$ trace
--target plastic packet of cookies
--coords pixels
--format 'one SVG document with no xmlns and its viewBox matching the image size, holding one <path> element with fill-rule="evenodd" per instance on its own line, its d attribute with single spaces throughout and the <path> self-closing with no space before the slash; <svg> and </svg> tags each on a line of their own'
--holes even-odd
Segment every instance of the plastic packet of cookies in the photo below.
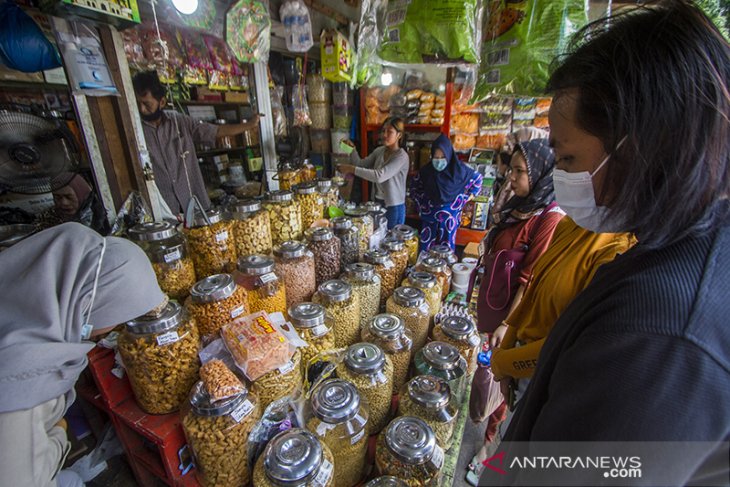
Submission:
<svg viewBox="0 0 730 487">
<path fill-rule="evenodd" d="M 246 392 L 246 388 L 236 375 L 230 370 L 222 360 L 217 359 L 213 359 L 202 365 L 199 372 L 200 377 L 203 382 L 204 387 L 210 398 L 211 402 L 215 402 L 234 397 L 242 393 Z"/>
</svg>

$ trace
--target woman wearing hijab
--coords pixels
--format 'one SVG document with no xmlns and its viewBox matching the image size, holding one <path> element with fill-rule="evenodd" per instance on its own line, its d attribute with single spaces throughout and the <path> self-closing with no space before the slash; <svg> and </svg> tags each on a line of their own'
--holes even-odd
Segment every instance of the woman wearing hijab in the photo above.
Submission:
<svg viewBox="0 0 730 487">
<path fill-rule="evenodd" d="M 112 237 L 105 238 L 79 223 L 66 223 L 31 236 L 0 254 L 0 310 L 0 387 L 0 471 L 3 477 L 2 484 L 17 487 L 60 487 L 82 485 L 79 477 L 71 478 L 72 472 L 59 472 L 70 447 L 61 419 L 75 398 L 74 384 L 87 363 L 87 354 L 93 347 L 90 337 L 107 332 L 116 325 L 147 313 L 161 304 L 166 298 L 159 288 L 150 263 L 141 249 L 128 241 Z"/>
<path fill-rule="evenodd" d="M 41 227 L 46 228 L 66 222 L 79 222 L 103 234 L 109 233 L 109 226 L 104 209 L 89 183 L 80 174 L 68 173 L 63 173 L 52 180 L 53 193 L 54 206 L 51 210 L 36 217 Z"/>
<path fill-rule="evenodd" d="M 423 167 L 413 181 L 411 189 L 411 195 L 415 201 L 420 213 L 422 228 L 420 235 L 421 249 L 427 251 L 432 245 L 447 244 L 455 250 L 455 235 L 460 225 L 462 209 L 468 200 L 481 191 L 483 176 L 459 161 L 448 137 L 442 134 L 432 143 L 431 154 L 432 158 L 430 163 Z"/>
</svg>

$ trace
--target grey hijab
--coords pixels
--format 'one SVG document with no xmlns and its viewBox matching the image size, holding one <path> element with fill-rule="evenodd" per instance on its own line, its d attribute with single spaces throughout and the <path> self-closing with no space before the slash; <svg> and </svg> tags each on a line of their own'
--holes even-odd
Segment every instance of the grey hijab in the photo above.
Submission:
<svg viewBox="0 0 730 487">
<path fill-rule="evenodd" d="M 106 328 L 132 319 L 146 313 L 161 303 L 164 299 L 151 266 L 143 251 L 133 243 L 114 237 L 105 238 L 80 223 L 66 223 L 41 232 L 0 253 L 0 392 L 0 413 L 28 409 L 72 391 L 78 377 L 87 364 L 86 354 L 93 348 L 94 343 L 82 341 L 82 328 L 91 304 L 95 280 L 98 271 L 96 290 L 88 321 L 95 328 Z"/>
</svg>

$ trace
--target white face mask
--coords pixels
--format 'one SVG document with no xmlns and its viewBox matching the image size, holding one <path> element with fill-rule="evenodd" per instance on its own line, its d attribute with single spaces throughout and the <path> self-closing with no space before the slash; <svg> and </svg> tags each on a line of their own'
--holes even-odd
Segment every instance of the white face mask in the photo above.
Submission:
<svg viewBox="0 0 730 487">
<path fill-rule="evenodd" d="M 91 298 L 87 312 L 85 314 L 85 318 L 81 333 L 82 335 L 82 340 L 88 340 L 91 336 L 94 327 L 89 322 L 91 313 L 95 299 L 103 258 L 104 257 L 107 243 L 106 239 L 104 237 L 102 247 L 96 270 L 92 291 Z"/>
<path fill-rule="evenodd" d="M 445 158 L 433 158 L 431 162 L 434 168 L 437 172 L 441 172 L 442 171 L 446 168 L 448 164 L 448 160 Z"/>
<path fill-rule="evenodd" d="M 605 219 L 609 209 L 603 206 L 597 206 L 592 180 L 593 176 L 607 163 L 611 156 L 610 153 L 598 166 L 593 173 L 586 171 L 572 173 L 556 168 L 553 173 L 553 178 L 556 200 L 561 209 L 580 226 L 591 231 L 599 233 L 613 233 L 621 231 L 621 223 Z M 616 149 L 620 148 L 626 139 L 625 135 L 617 145 Z"/>
</svg>

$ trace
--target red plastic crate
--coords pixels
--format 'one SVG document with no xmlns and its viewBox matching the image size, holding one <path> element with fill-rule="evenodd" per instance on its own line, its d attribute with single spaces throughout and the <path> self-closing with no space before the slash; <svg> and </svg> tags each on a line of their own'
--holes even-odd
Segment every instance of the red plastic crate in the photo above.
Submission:
<svg viewBox="0 0 730 487">
<path fill-rule="evenodd" d="M 111 372 L 115 365 L 114 358 L 114 353 L 112 350 L 98 346 L 96 346 L 88 353 L 89 367 L 94 381 L 105 405 L 108 410 L 131 397 L 133 397 L 131 386 L 126 376 L 122 379 L 117 378 Z"/>
</svg>

